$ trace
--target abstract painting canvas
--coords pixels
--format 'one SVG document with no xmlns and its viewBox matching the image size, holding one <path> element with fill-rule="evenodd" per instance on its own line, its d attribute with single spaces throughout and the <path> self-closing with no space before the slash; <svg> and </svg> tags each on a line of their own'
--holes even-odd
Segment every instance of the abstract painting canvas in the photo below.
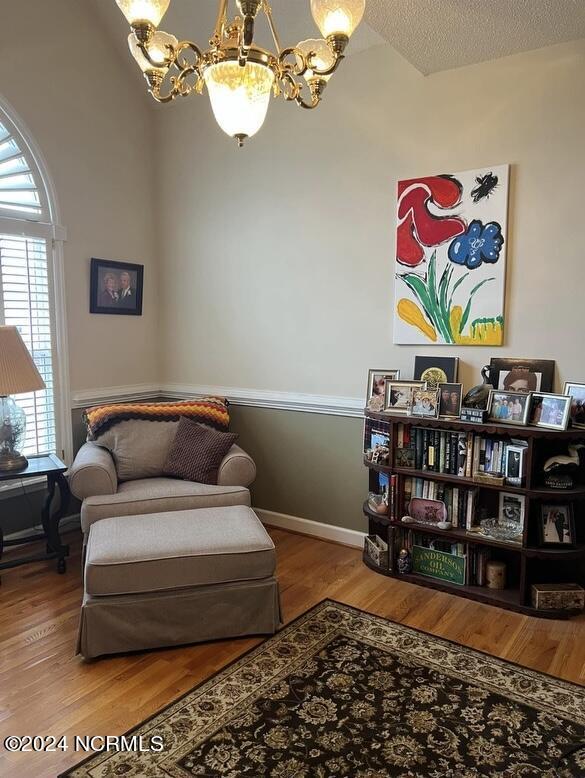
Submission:
<svg viewBox="0 0 585 778">
<path fill-rule="evenodd" d="M 504 341 L 504 305 L 507 233 L 509 166 L 503 165 L 454 174 L 433 176 L 400 181 L 398 185 L 397 228 L 395 271 L 394 344 L 444 344 L 501 346 Z"/>
</svg>

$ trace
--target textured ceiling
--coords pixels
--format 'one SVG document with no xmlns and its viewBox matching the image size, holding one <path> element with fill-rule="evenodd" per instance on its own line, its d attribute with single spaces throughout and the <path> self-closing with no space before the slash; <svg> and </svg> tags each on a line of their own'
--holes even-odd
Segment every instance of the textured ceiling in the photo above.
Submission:
<svg viewBox="0 0 585 778">
<path fill-rule="evenodd" d="M 367 0 L 366 18 L 353 37 L 348 51 L 349 55 L 386 41 L 422 73 L 427 74 L 496 58 L 561 42 L 585 37 L 585 0 Z M 218 0 L 171 0 L 170 8 L 161 27 L 183 39 L 188 38 L 204 46 L 214 25 Z M 292 45 L 307 37 L 318 37 L 319 33 L 311 17 L 309 0 L 271 0 L 274 16 L 284 45 Z M 89 0 L 111 35 L 124 58 L 131 61 L 126 45 L 127 25 L 113 0 Z M 257 40 L 260 45 L 270 45 L 265 20 L 260 21 Z M 232 1 L 229 9 L 234 10 L 236 4 Z"/>
<path fill-rule="evenodd" d="M 366 19 L 370 26 L 380 34 L 401 54 L 422 73 L 427 74 L 496 58 L 553 44 L 585 37 L 585 0 L 367 0 Z"/>
</svg>

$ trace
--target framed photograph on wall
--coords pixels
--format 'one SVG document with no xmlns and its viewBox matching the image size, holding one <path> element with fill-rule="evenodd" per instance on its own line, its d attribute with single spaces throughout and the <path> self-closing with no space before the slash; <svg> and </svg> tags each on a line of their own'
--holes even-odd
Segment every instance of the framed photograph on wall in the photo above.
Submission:
<svg viewBox="0 0 585 778">
<path fill-rule="evenodd" d="M 539 542 L 541 546 L 556 546 L 571 547 L 575 545 L 575 526 L 573 512 L 570 503 L 554 505 L 544 503 L 541 507 L 541 512 L 538 529 L 539 529 Z"/>
<path fill-rule="evenodd" d="M 568 425 L 571 409 L 572 398 L 569 396 L 536 392 L 531 395 L 529 423 L 534 426 L 560 430 L 566 430 Z"/>
<path fill-rule="evenodd" d="M 490 382 L 496 390 L 525 393 L 532 392 L 553 392 L 555 362 L 551 360 L 504 358 L 491 358 L 489 372 Z"/>
<path fill-rule="evenodd" d="M 585 384 L 581 383 L 566 382 L 564 386 L 563 394 L 571 396 L 571 403 L 570 418 L 572 426 L 579 428 L 585 428 Z"/>
<path fill-rule="evenodd" d="M 414 373 L 414 379 L 425 381 L 429 389 L 435 388 L 441 383 L 455 383 L 457 380 L 458 366 L 459 361 L 458 357 L 415 356 Z"/>
<path fill-rule="evenodd" d="M 144 266 L 132 263 L 121 262 L 92 258 L 90 270 L 90 313 L 101 314 L 142 316 L 142 311 Z"/>
<path fill-rule="evenodd" d="M 491 390 L 488 402 L 488 417 L 489 421 L 499 424 L 506 424 L 527 425 L 530 408 L 530 394 L 525 394 L 514 392 Z"/>
<path fill-rule="evenodd" d="M 368 370 L 368 377 L 366 403 L 366 409 L 373 411 L 382 411 L 384 407 L 385 389 L 386 381 L 391 380 L 399 379 L 400 375 L 400 371 L 395 369 L 391 370 L 375 369 Z"/>
</svg>

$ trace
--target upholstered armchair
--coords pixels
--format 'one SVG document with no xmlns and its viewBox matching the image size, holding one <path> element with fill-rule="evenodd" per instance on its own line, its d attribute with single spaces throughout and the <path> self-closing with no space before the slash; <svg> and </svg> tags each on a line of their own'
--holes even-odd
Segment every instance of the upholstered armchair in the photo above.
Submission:
<svg viewBox="0 0 585 778">
<path fill-rule="evenodd" d="M 202 508 L 242 505 L 250 506 L 250 494 L 247 487 L 255 480 L 256 467 L 252 458 L 237 445 L 232 446 L 219 466 L 216 486 L 164 477 L 162 467 L 174 430 L 151 422 L 127 421 L 117 426 L 109 439 L 86 443 L 81 447 L 69 472 L 70 487 L 73 494 L 82 501 L 81 524 L 85 539 L 93 523 L 106 518 Z"/>
</svg>

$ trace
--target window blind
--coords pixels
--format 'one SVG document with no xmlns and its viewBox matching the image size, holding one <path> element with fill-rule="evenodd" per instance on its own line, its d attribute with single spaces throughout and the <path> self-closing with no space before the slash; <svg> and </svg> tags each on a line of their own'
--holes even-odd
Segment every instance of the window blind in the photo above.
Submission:
<svg viewBox="0 0 585 778">
<path fill-rule="evenodd" d="M 56 452 L 56 427 L 53 378 L 53 345 L 49 290 L 47 240 L 38 238 L 0 234 L 0 323 L 17 326 L 24 341 L 46 385 L 46 389 L 38 392 L 16 395 L 14 400 L 25 410 L 27 418 L 26 443 L 23 453 L 29 455 L 52 453 Z"/>
</svg>

